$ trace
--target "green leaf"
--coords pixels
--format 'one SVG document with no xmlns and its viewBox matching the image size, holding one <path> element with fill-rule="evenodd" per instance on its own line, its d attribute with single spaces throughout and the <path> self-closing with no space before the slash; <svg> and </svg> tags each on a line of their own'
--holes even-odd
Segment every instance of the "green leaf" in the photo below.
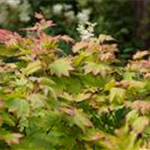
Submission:
<svg viewBox="0 0 150 150">
<path fill-rule="evenodd" d="M 79 102 L 83 101 L 84 100 L 88 99 L 92 96 L 91 95 L 90 93 L 80 93 L 75 97 L 74 101 Z"/>
<path fill-rule="evenodd" d="M 110 82 L 106 83 L 106 86 L 105 84 L 104 90 L 106 90 L 107 91 L 112 89 L 110 88 L 113 88 L 116 84 L 116 82 L 113 78 Z"/>
<path fill-rule="evenodd" d="M 53 80 L 47 77 L 43 77 L 39 78 L 39 81 L 42 85 L 51 86 L 56 84 Z"/>
<path fill-rule="evenodd" d="M 19 54 L 18 52 L 19 52 L 17 48 L 8 48 L 5 46 L 1 44 L 0 45 L 0 53 L 1 51 L 0 56 L 15 56 Z"/>
<path fill-rule="evenodd" d="M 133 110 L 127 114 L 126 119 L 126 120 L 128 124 L 132 124 L 139 116 L 138 112 L 136 111 L 138 110 Z"/>
<path fill-rule="evenodd" d="M 0 140 L 4 140 L 7 144 L 11 146 L 13 144 L 19 144 L 20 140 L 21 137 L 22 139 L 23 135 L 19 133 L 13 133 L 6 131 L 8 130 L 2 129 L 0 131 L 0 136 L 1 134 L 0 139 Z"/>
<path fill-rule="evenodd" d="M 12 100 L 11 98 L 10 100 L 6 102 L 8 107 L 9 112 L 12 112 L 16 114 L 17 118 L 24 117 L 30 116 L 29 115 L 30 111 L 30 107 L 28 102 L 26 100 L 20 99 L 14 99 Z"/>
<path fill-rule="evenodd" d="M 61 75 L 68 76 L 69 76 L 69 72 L 74 69 L 73 68 L 71 65 L 72 64 L 71 60 L 63 58 L 55 60 L 52 64 L 49 65 L 50 70 L 52 75 L 54 74 L 58 76 L 59 77 L 63 76 Z"/>
</svg>

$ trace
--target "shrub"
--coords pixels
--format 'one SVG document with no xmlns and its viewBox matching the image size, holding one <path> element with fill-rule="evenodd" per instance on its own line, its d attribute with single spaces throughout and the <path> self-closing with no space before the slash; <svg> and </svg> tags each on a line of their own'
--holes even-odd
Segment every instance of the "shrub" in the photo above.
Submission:
<svg viewBox="0 0 150 150">
<path fill-rule="evenodd" d="M 139 52 L 133 56 L 133 59 L 126 66 L 122 67 L 116 57 L 117 47 L 113 38 L 102 34 L 98 37 L 94 37 L 92 26 L 90 23 L 87 32 L 92 33 L 85 37 L 82 31 L 83 40 L 76 42 L 67 35 L 49 36 L 43 30 L 48 27 L 56 25 L 51 20 L 47 22 L 41 14 L 36 14 L 36 18 L 40 21 L 33 27 L 25 29 L 31 31 L 31 35 L 24 37 L 10 31 L 4 30 L 0 30 L 1 51 L 0 66 L 0 132 L 0 146 L 2 149 L 23 150 L 58 150 L 101 150 L 123 150 L 149 148 L 149 138 L 150 134 L 149 130 L 150 100 L 149 94 L 150 84 L 149 85 L 150 64 L 149 59 L 141 59 L 150 55 L 148 51 Z M 66 55 L 59 49 L 59 42 L 63 40 L 72 46 L 72 55 Z M 78 31 L 86 30 L 83 26 Z"/>
</svg>

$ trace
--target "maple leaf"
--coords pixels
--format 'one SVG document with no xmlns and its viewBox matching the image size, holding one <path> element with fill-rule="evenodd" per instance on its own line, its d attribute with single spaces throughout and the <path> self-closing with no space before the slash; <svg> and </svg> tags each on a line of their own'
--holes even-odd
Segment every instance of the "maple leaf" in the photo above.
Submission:
<svg viewBox="0 0 150 150">
<path fill-rule="evenodd" d="M 75 40 L 67 35 L 64 35 L 59 38 L 67 42 L 75 43 Z"/>
<path fill-rule="evenodd" d="M 95 75 L 102 74 L 100 75 L 105 75 L 107 71 L 110 71 L 110 68 L 105 64 L 100 63 L 102 64 L 98 64 L 94 62 L 87 62 L 83 68 L 85 70 L 85 74 L 92 73 Z"/>
<path fill-rule="evenodd" d="M 49 65 L 50 70 L 52 75 L 54 74 L 58 76 L 59 77 L 63 76 L 61 75 L 68 76 L 69 76 L 69 71 L 72 71 L 73 69 L 72 65 L 71 67 L 72 61 L 69 59 L 62 58 L 60 59 L 55 60 L 52 64 Z"/>
<path fill-rule="evenodd" d="M 39 23 L 38 21 L 33 27 L 23 28 L 20 30 L 33 31 L 37 31 L 38 35 L 43 29 L 50 27 L 55 26 L 55 25 L 52 20 L 45 20 L 43 15 L 39 13 L 35 13 L 35 18 L 39 19 Z"/>
<path fill-rule="evenodd" d="M 82 49 L 84 49 L 88 47 L 88 43 L 84 41 L 80 41 L 82 42 L 77 42 L 73 47 L 72 49 L 74 53 L 76 53 L 80 51 Z"/>
</svg>

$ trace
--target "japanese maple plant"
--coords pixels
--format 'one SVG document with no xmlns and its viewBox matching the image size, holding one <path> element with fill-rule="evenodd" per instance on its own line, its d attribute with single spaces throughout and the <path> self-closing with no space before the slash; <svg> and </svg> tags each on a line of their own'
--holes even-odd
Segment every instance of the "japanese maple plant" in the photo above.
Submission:
<svg viewBox="0 0 150 150">
<path fill-rule="evenodd" d="M 87 23 L 86 27 L 82 25 L 77 29 L 81 34 L 81 41 L 77 41 L 66 35 L 49 36 L 44 30 L 49 27 L 51 28 L 55 25 L 52 20 L 48 21 L 40 14 L 36 13 L 37 22 L 34 27 L 24 29 L 31 33 L 26 36 L 22 36 L 14 32 L 1 29 L 0 32 L 0 120 L 0 149 L 3 150 L 102 150 L 134 150 L 149 149 L 150 131 L 150 66 L 149 51 L 144 51 L 136 53 L 133 57 L 133 59 L 128 61 L 126 66 L 120 65 L 120 61 L 116 58 L 117 48 L 116 42 L 112 37 L 102 34 L 97 37 L 94 35 L 93 24 Z M 70 47 L 70 54 L 68 55 L 58 46 L 63 39 Z"/>
</svg>

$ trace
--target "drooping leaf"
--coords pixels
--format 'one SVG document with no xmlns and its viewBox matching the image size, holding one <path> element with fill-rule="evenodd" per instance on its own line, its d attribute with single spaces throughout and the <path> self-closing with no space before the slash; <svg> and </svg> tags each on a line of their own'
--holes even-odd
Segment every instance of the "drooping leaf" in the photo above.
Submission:
<svg viewBox="0 0 150 150">
<path fill-rule="evenodd" d="M 84 131 L 85 131 L 85 128 L 88 127 L 92 127 L 93 126 L 92 123 L 88 117 L 83 111 L 79 109 L 75 109 L 75 115 L 73 116 L 73 120 L 76 125 Z"/>
</svg>

